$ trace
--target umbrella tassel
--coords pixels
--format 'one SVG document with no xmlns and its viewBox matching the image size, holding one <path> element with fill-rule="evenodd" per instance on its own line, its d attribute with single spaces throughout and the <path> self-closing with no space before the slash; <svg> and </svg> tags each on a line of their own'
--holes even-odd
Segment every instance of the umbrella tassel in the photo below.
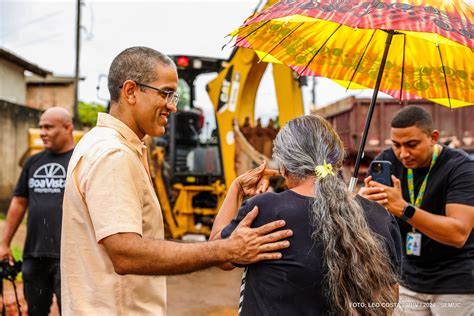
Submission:
<svg viewBox="0 0 474 316">
<path fill-rule="evenodd" d="M 441 52 L 439 47 L 439 43 L 436 43 L 436 45 L 439 55 L 441 62 L 442 67 L 441 68 L 443 72 L 445 84 L 446 85 L 446 89 L 448 97 L 448 101 L 449 103 L 450 109 L 452 109 L 451 102 L 450 94 L 449 91 L 449 87 L 447 81 L 447 77 L 443 60 Z"/>
<path fill-rule="evenodd" d="M 260 8 L 263 1 L 264 0 L 259 0 L 259 2 L 255 8 L 253 14 L 255 15 L 258 11 L 259 13 L 259 8 Z"/>
<path fill-rule="evenodd" d="M 377 77 L 373 95 L 371 101 L 367 115 L 366 122 L 363 133 L 355 163 L 353 176 L 350 181 L 349 190 L 352 192 L 357 181 L 359 168 L 361 160 L 364 150 L 366 141 L 376 102 L 378 93 L 384 70 L 389 50 L 391 44 L 394 31 L 390 30 L 385 32 L 389 33 L 388 34 L 384 51 L 379 70 Z"/>
<path fill-rule="evenodd" d="M 364 49 L 363 53 L 360 58 L 356 67 L 352 75 L 347 87 L 346 88 L 346 93 L 348 89 L 349 89 L 353 79 L 354 78 L 357 71 L 362 61 L 369 46 L 375 34 L 376 30 L 374 30 L 365 48 Z"/>
<path fill-rule="evenodd" d="M 400 92 L 399 96 L 401 102 L 402 100 L 402 94 L 404 79 L 404 72 L 405 62 L 406 44 L 406 34 L 403 34 L 403 49 L 402 66 L 401 81 L 400 88 Z"/>
<path fill-rule="evenodd" d="M 301 72 L 299 72 L 299 76 L 298 77 L 302 76 L 306 70 L 312 62 L 314 59 L 326 44 L 329 40 L 339 29 L 342 25 L 340 23 L 338 26 L 330 35 L 324 42 L 314 55 L 312 57 L 309 61 L 305 66 Z"/>
<path fill-rule="evenodd" d="M 235 37 L 236 36 L 232 36 L 227 43 L 224 44 L 221 48 L 222 51 L 228 44 L 232 42 Z M 229 37 L 229 35 L 225 36 L 228 37 Z"/>
</svg>

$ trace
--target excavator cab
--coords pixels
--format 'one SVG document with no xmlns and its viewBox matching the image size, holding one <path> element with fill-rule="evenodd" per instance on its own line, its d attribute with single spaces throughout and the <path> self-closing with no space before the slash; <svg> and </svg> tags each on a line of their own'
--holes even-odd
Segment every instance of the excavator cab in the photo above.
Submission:
<svg viewBox="0 0 474 316">
<path fill-rule="evenodd" d="M 178 110 L 169 116 L 166 134 L 161 137 L 153 139 L 151 160 L 154 165 L 154 175 L 155 187 L 162 207 L 168 235 L 175 239 L 180 238 L 187 234 L 196 234 L 209 235 L 215 215 L 223 200 L 225 190 L 220 145 L 219 140 L 215 137 L 203 138 L 204 117 L 202 109 L 195 105 L 196 79 L 203 74 L 220 72 L 225 61 L 224 59 L 195 56 L 171 56 L 177 66 L 179 80 L 178 89 L 181 99 L 177 106 Z"/>
<path fill-rule="evenodd" d="M 169 122 L 166 135 L 158 140 L 165 148 L 169 171 L 168 173 L 171 183 L 181 183 L 187 185 L 193 184 L 198 185 L 210 185 L 215 182 L 223 179 L 222 164 L 219 143 L 216 138 L 203 139 L 202 134 L 204 123 L 203 111 L 195 105 L 195 90 L 196 80 L 201 74 L 216 73 L 220 71 L 225 60 L 216 58 L 193 56 L 171 56 L 176 63 L 180 82 L 178 88 L 179 92 L 182 96 L 182 102 L 178 103 L 178 111 L 170 115 Z"/>
</svg>

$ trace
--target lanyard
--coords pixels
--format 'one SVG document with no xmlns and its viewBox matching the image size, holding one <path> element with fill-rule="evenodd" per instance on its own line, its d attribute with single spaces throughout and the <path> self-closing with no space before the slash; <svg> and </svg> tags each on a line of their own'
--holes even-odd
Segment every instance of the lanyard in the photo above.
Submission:
<svg viewBox="0 0 474 316">
<path fill-rule="evenodd" d="M 413 170 L 408 168 L 407 172 L 408 188 L 409 191 L 411 204 L 412 204 L 416 207 L 420 207 L 426 189 L 428 177 L 429 177 L 430 172 L 435 164 L 440 152 L 440 148 L 438 144 L 434 145 L 432 158 L 429 170 L 425 177 L 421 186 L 419 190 L 417 197 L 415 201 L 414 194 L 414 181 Z"/>
</svg>

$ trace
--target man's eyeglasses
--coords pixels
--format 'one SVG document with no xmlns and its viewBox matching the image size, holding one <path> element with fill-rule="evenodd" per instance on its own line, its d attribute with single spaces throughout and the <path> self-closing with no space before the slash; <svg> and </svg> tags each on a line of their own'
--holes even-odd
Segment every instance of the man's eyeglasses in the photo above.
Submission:
<svg viewBox="0 0 474 316">
<path fill-rule="evenodd" d="M 174 91 L 169 91 L 154 87 L 144 84 L 136 82 L 135 81 L 136 85 L 151 89 L 156 91 L 160 94 L 161 94 L 163 98 L 165 98 L 166 105 L 167 104 L 172 103 L 176 105 L 179 101 L 181 96 Z M 123 86 L 123 85 L 119 87 L 120 88 L 124 87 Z"/>
</svg>

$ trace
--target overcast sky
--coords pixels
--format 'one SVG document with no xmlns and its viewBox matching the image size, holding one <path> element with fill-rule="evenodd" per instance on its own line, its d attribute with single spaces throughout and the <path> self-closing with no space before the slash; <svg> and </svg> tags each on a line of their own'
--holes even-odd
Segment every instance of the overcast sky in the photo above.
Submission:
<svg viewBox="0 0 474 316">
<path fill-rule="evenodd" d="M 82 31 L 80 74 L 87 79 L 80 84 L 80 99 L 84 101 L 106 103 L 98 98 L 96 88 L 101 74 L 107 74 L 111 61 L 119 52 L 128 47 L 137 45 L 148 46 L 168 54 L 187 54 L 228 58 L 231 49 L 220 50 L 227 41 L 225 35 L 239 26 L 253 11 L 258 4 L 258 0 L 210 0 L 164 1 L 159 0 L 137 1 L 83 0 L 81 25 Z M 74 76 L 75 44 L 76 0 L 0 0 L 0 45 L 28 60 L 58 75 Z M 369 96 L 371 92 L 352 91 L 348 92 L 326 79 L 318 78 L 317 93 L 317 103 L 320 107 L 350 95 Z M 267 74 L 258 94 L 256 116 L 268 117 L 276 115 L 276 103 L 270 74 Z M 198 103 L 210 103 L 203 88 L 197 95 Z M 307 88 L 305 94 L 306 103 L 309 103 L 311 89 Z M 200 79 L 202 86 L 213 77 L 206 76 Z M 99 96 L 108 97 L 108 92 L 101 88 Z M 105 88 L 105 80 L 100 86 Z"/>
</svg>

